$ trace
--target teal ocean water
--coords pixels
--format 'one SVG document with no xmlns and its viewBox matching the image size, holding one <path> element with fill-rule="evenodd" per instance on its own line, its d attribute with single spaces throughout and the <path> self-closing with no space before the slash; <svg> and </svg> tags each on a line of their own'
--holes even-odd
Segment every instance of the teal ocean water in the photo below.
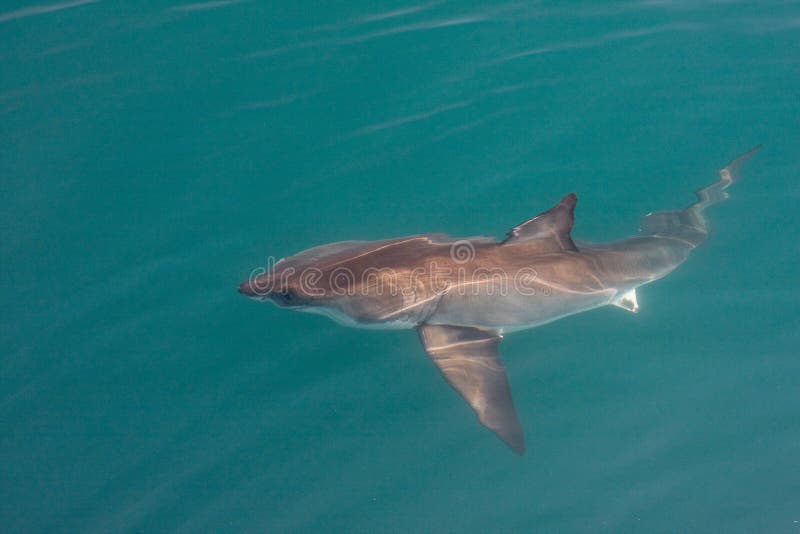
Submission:
<svg viewBox="0 0 800 534">
<path fill-rule="evenodd" d="M 720 532 L 797 532 L 800 528 L 800 335 L 797 308 L 800 92 L 800 2 L 635 2 L 270 2 L 223 0 L 203 3 L 5 0 L 0 8 L 0 321 L 0 530 L 7 532 L 549 531 Z M 414 332 L 346 329 L 321 316 L 294 313 L 241 298 L 236 285 L 267 260 L 330 241 L 385 238 L 425 232 L 497 236 L 574 190 L 579 198 L 573 237 L 600 241 L 627 237 L 648 211 L 686 206 L 724 163 L 759 142 L 765 147 L 746 167 L 728 202 L 712 208 L 713 238 L 672 275 L 639 291 L 640 314 L 603 308 L 505 337 L 502 353 L 528 444 L 528 454 L 519 458 L 481 426 L 424 355 Z"/>
</svg>

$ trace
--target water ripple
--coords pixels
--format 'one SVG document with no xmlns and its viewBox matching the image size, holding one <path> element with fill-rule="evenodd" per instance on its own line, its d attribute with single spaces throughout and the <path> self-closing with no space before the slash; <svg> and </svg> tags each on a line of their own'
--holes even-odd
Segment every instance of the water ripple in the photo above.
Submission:
<svg viewBox="0 0 800 534">
<path fill-rule="evenodd" d="M 293 103 L 298 99 L 298 95 L 290 95 L 288 96 L 282 97 L 270 100 L 251 102 L 241 105 L 237 109 L 241 111 L 253 110 L 268 109 L 286 105 Z"/>
<path fill-rule="evenodd" d="M 443 140 L 449 137 L 466 132 L 480 126 L 493 120 L 519 112 L 522 108 L 508 108 L 496 112 L 490 113 L 484 116 L 464 124 L 451 128 L 432 138 L 434 142 Z"/>
<path fill-rule="evenodd" d="M 6 22 L 12 20 L 50 13 L 76 7 L 99 2 L 101 0 L 78 0 L 70 2 L 30 7 L 0 14 L 0 22 Z"/>
<path fill-rule="evenodd" d="M 358 22 L 365 23 L 371 23 L 404 16 L 425 11 L 436 5 L 441 4 L 441 2 L 431 2 L 431 3 L 408 7 L 379 13 L 362 17 Z"/>
<path fill-rule="evenodd" d="M 676 31 L 696 31 L 701 29 L 705 26 L 695 23 L 678 23 L 642 29 L 607 33 L 596 38 L 574 41 L 570 41 L 537 47 L 508 55 L 491 63 L 500 63 L 536 55 L 575 49 L 583 49 L 596 47 L 611 42 L 637 38 L 665 32 Z"/>
<path fill-rule="evenodd" d="M 448 111 L 465 107 L 469 105 L 472 101 L 466 100 L 440 106 L 431 110 L 411 115 L 400 117 L 383 122 L 366 126 L 358 129 L 350 137 L 357 137 L 383 130 L 427 119 Z"/>
<path fill-rule="evenodd" d="M 327 44 L 327 41 L 323 40 L 313 40 L 296 44 L 280 46 L 275 48 L 251 52 L 243 55 L 240 59 L 245 60 L 274 57 L 299 50 Z"/>
<path fill-rule="evenodd" d="M 469 15 L 455 18 L 423 22 L 399 26 L 365 34 L 345 39 L 341 42 L 347 44 L 358 43 L 378 38 L 394 35 L 418 31 L 425 31 L 440 28 L 472 24 L 486 20 L 486 17 L 481 15 Z"/>
<path fill-rule="evenodd" d="M 361 27 L 378 24 L 393 19 L 426 12 L 442 2 L 432 2 L 411 7 L 362 16 L 362 17 L 315 27 L 299 33 L 304 34 L 327 34 L 327 36 L 318 38 L 306 38 L 298 37 L 299 42 L 243 54 L 239 59 L 246 60 L 273 57 L 310 48 L 323 46 L 336 47 L 357 44 L 385 37 L 415 32 L 428 31 L 437 29 L 478 23 L 488 20 L 489 16 L 485 14 L 469 14 L 447 18 L 425 20 L 394 26 L 386 26 L 371 31 L 361 30 L 363 33 L 357 34 Z M 347 37 L 347 33 L 356 33 Z"/>
<path fill-rule="evenodd" d="M 171 7 L 170 11 L 190 12 L 197 11 L 202 11 L 214 9 L 242 3 L 242 0 L 217 0 L 213 1 L 194 3 Z"/>
</svg>

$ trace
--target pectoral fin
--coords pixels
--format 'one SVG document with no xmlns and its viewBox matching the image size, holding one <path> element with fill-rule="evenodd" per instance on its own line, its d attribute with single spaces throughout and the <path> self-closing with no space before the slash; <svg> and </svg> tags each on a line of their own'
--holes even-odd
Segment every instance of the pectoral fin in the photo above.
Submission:
<svg viewBox="0 0 800 534">
<path fill-rule="evenodd" d="M 449 384 L 460 393 L 473 409 L 481 423 L 491 430 L 513 450 L 520 455 L 525 452 L 524 437 L 517 416 L 504 368 L 499 357 L 498 348 L 501 338 L 497 333 L 470 327 L 439 325 L 420 325 L 418 331 L 421 341 L 428 355 L 442 373 Z"/>
</svg>

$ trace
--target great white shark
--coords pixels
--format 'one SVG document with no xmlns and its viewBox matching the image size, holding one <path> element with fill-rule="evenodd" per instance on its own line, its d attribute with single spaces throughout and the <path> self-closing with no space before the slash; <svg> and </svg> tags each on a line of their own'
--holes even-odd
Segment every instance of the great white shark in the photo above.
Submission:
<svg viewBox="0 0 800 534">
<path fill-rule="evenodd" d="M 376 241 L 345 241 L 313 247 L 256 272 L 238 287 L 241 294 L 291 309 L 325 314 L 346 325 L 358 327 L 416 329 L 423 348 L 449 384 L 468 402 L 482 424 L 491 430 L 517 454 L 525 453 L 524 437 L 498 350 L 503 334 L 536 326 L 601 306 L 614 305 L 635 313 L 638 309 L 636 289 L 665 276 L 686 260 L 692 250 L 703 244 L 710 234 L 705 209 L 729 197 L 725 190 L 737 179 L 740 165 L 761 147 L 755 147 L 719 170 L 719 179 L 696 192 L 697 200 L 684 209 L 653 212 L 641 218 L 638 234 L 628 239 L 599 244 L 572 240 L 570 235 L 577 198 L 573 192 L 565 196 L 552 208 L 514 227 L 503 240 L 484 237 L 457 239 L 441 234 L 428 234 Z"/>
</svg>

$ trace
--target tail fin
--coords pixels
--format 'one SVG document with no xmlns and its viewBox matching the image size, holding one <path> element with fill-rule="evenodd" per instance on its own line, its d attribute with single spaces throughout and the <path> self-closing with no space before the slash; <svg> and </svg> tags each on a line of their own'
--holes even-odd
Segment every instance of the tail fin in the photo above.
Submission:
<svg viewBox="0 0 800 534">
<path fill-rule="evenodd" d="M 643 217 L 640 221 L 640 235 L 649 235 L 679 239 L 696 248 L 706 240 L 709 232 L 709 226 L 704 214 L 707 208 L 728 198 L 728 193 L 724 191 L 739 178 L 738 171 L 742 164 L 751 157 L 760 149 L 762 145 L 758 145 L 733 160 L 719 171 L 719 180 L 707 186 L 696 191 L 697 201 L 683 210 L 674 210 L 654 212 Z"/>
</svg>

